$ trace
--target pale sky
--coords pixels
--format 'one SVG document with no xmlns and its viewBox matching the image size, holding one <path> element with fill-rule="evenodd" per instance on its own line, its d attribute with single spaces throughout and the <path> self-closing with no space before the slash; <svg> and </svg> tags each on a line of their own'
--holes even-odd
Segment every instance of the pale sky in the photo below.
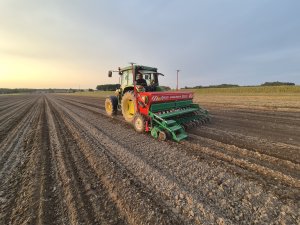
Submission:
<svg viewBox="0 0 300 225">
<path fill-rule="evenodd" d="M 160 82 L 164 85 L 176 87 L 176 69 L 180 69 L 180 87 L 189 86 L 231 83 L 242 85 L 254 85 L 269 81 L 280 81 L 300 83 L 300 0 L 175 0 L 171 1 L 161 0 L 120 0 L 100 1 L 84 0 L 0 0 L 0 87 L 19 88 L 95 88 L 97 84 L 118 83 L 118 74 L 111 78 L 107 77 L 107 70 L 125 66 L 130 62 L 156 67 L 166 75 Z"/>
</svg>

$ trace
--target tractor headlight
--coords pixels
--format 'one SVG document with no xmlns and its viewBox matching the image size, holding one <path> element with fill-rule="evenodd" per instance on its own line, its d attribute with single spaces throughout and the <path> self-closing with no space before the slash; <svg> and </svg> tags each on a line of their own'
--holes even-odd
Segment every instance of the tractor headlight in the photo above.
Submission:
<svg viewBox="0 0 300 225">
<path fill-rule="evenodd" d="M 148 104 L 149 98 L 148 100 L 148 96 L 142 96 L 142 99 L 145 104 Z"/>
</svg>

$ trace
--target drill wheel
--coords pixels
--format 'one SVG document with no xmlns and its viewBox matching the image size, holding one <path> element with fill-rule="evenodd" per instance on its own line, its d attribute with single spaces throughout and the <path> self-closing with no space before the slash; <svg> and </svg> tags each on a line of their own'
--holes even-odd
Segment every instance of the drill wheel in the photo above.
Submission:
<svg viewBox="0 0 300 225">
<path fill-rule="evenodd" d="M 165 141 L 167 137 L 166 133 L 163 131 L 159 131 L 158 138 L 160 141 Z"/>
</svg>

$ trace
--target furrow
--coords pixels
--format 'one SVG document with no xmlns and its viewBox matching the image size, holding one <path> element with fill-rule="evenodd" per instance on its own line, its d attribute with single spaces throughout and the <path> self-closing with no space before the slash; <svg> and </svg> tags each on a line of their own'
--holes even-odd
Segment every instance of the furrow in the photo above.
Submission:
<svg viewBox="0 0 300 225">
<path fill-rule="evenodd" d="M 65 148 L 63 152 L 64 158 L 68 158 L 68 163 L 71 167 L 74 172 L 74 177 L 76 184 L 74 184 L 78 186 L 78 193 L 80 196 L 79 203 L 75 200 L 80 207 L 80 201 L 82 201 L 83 207 L 87 214 L 85 223 L 92 224 L 107 224 L 111 223 L 118 224 L 127 224 L 119 216 L 117 213 L 116 208 L 112 201 L 107 197 L 107 192 L 99 182 L 92 169 L 88 165 L 87 161 L 79 148 L 73 135 L 65 125 L 65 121 L 61 117 L 55 108 L 50 102 L 49 104 L 54 121 L 58 131 L 58 135 L 62 137 Z"/>
<path fill-rule="evenodd" d="M 28 132 L 32 132 L 32 122 L 37 118 L 35 118 L 38 112 L 38 103 L 31 108 L 19 122 L 18 124 L 0 144 L 0 150 L 1 154 L 0 161 L 0 180 L 4 180 L 3 176 L 7 176 L 11 174 L 11 171 L 18 163 L 24 159 L 24 153 L 22 150 L 22 145 L 24 144 L 25 138 Z"/>
<path fill-rule="evenodd" d="M 35 194 L 39 194 L 35 191 L 38 184 L 35 180 L 36 176 L 39 172 L 37 159 L 39 158 L 39 147 L 36 140 L 39 136 L 41 132 L 41 123 L 42 113 L 40 104 L 31 115 L 33 116 L 33 120 L 31 120 L 31 130 L 34 126 L 36 128 L 33 131 L 26 134 L 24 145 L 20 146 L 16 149 L 15 153 L 20 155 L 22 160 L 20 162 L 16 163 L 14 167 L 11 167 L 10 173 L 7 173 L 7 176 L 3 178 L 4 182 L 1 187 L 1 191 L 6 199 L 3 205 L 3 212 L 5 212 L 2 216 L 0 220 L 5 224 L 12 224 L 29 223 L 34 216 L 33 215 L 35 211 L 36 202 L 33 200 Z"/>
</svg>

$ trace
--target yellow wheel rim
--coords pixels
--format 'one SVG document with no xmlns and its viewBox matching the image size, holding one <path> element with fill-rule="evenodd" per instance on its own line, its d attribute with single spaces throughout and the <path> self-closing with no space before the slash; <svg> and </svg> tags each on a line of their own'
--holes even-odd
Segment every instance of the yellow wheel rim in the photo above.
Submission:
<svg viewBox="0 0 300 225">
<path fill-rule="evenodd" d="M 112 105 L 110 101 L 106 101 L 105 104 L 105 108 L 108 113 L 111 113 L 112 111 Z"/>
<path fill-rule="evenodd" d="M 143 126 L 143 121 L 139 118 L 138 117 L 135 121 L 135 125 L 138 130 L 142 130 Z"/>
<path fill-rule="evenodd" d="M 133 116 L 135 114 L 134 101 L 130 100 L 129 99 L 126 103 L 127 115 L 129 115 Z"/>
</svg>

